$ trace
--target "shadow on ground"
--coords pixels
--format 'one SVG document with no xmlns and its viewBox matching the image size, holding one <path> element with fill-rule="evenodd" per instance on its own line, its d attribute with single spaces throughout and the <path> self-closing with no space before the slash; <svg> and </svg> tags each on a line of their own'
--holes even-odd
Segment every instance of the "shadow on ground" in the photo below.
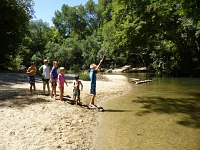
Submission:
<svg viewBox="0 0 200 150">
<path fill-rule="evenodd" d="M 28 76 L 24 73 L 19 73 L 12 72 L 8 73 L 0 73 L 0 87 L 7 86 L 5 85 L 19 84 L 28 83 Z M 65 80 L 66 78 L 69 82 L 73 82 L 70 80 L 74 80 L 74 75 L 72 74 L 66 74 L 65 76 Z M 36 75 L 36 83 L 41 83 L 42 81 L 40 76 Z"/>
<path fill-rule="evenodd" d="M 3 107 L 13 107 L 11 108 L 17 107 L 21 107 L 21 108 L 36 104 L 43 103 L 45 103 L 52 102 L 44 98 L 28 97 L 24 97 L 22 98 L 16 99 L 12 99 L 1 101 L 0 102 L 0 108 Z"/>
<path fill-rule="evenodd" d="M 18 84 L 28 82 L 27 75 L 23 73 L 0 73 L 0 86 L 3 86 L 13 84 Z"/>
<path fill-rule="evenodd" d="M 159 113 L 176 114 L 180 113 L 185 115 L 186 117 L 184 118 L 180 121 L 177 123 L 188 127 L 196 128 L 200 128 L 200 93 L 191 93 L 187 94 L 190 95 L 188 99 L 187 97 L 178 99 L 179 98 L 173 99 L 174 98 L 156 97 L 150 97 L 152 96 L 146 97 L 138 97 L 138 99 L 132 101 L 135 103 L 140 103 L 144 105 L 141 107 L 147 109 L 143 111 L 137 113 L 137 115 L 142 116 L 154 112 Z M 192 99 L 191 97 L 192 95 Z"/>
<path fill-rule="evenodd" d="M 0 90 L 0 108 L 3 107 L 25 107 L 31 105 L 42 103 L 52 102 L 50 100 L 46 99 L 46 96 L 40 95 L 34 94 L 36 95 L 30 95 L 29 90 L 27 89 L 21 89 L 11 88 L 7 90 Z M 42 93 L 42 91 L 37 91 L 38 93 Z"/>
<path fill-rule="evenodd" d="M 21 89 L 20 84 L 28 83 L 27 76 L 26 74 L 22 73 L 0 73 L 0 108 L 3 107 L 25 107 L 29 105 L 40 103 L 44 103 L 49 102 L 51 101 L 47 100 L 45 96 L 43 96 L 39 95 L 43 91 L 37 90 L 38 95 L 30 95 L 29 88 L 29 84 L 26 85 L 28 85 L 27 88 L 22 88 Z M 37 75 L 36 80 L 37 83 L 41 83 L 42 82 L 40 78 Z M 19 85 L 19 88 L 11 86 L 17 84 Z"/>
<path fill-rule="evenodd" d="M 43 103 L 52 102 L 46 98 L 50 96 L 47 96 L 41 95 L 43 92 L 41 90 L 37 90 L 37 94 L 31 96 L 29 90 L 29 85 L 27 77 L 28 76 L 24 73 L 7 72 L 5 73 L 0 73 L 0 108 L 3 107 L 25 107 L 29 105 L 40 103 Z M 73 78 L 74 79 L 73 74 L 66 74 L 65 77 L 68 81 L 68 83 L 72 82 Z M 42 81 L 40 76 L 36 75 L 36 84 L 40 83 L 41 85 L 42 83 Z M 27 88 L 24 88 L 20 87 L 20 83 L 22 85 L 24 84 L 27 83 Z M 16 85 L 16 83 L 19 88 L 15 87 L 12 86 L 15 85 Z M 69 97 L 65 97 L 69 100 L 67 101 L 70 101 Z M 37 89 L 37 84 L 36 87 Z"/>
</svg>

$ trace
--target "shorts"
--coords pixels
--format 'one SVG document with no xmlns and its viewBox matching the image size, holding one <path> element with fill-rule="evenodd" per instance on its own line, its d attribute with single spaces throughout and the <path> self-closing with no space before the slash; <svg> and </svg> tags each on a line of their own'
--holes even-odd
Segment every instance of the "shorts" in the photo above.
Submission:
<svg viewBox="0 0 200 150">
<path fill-rule="evenodd" d="M 56 87 L 57 85 L 57 79 L 53 79 L 51 85 L 52 83 L 52 87 Z"/>
<path fill-rule="evenodd" d="M 90 92 L 90 94 L 92 94 L 96 95 L 96 85 L 91 85 Z"/>
<path fill-rule="evenodd" d="M 42 81 L 46 83 L 50 83 L 49 82 L 50 79 L 46 79 L 42 78 Z"/>
<path fill-rule="evenodd" d="M 73 89 L 73 96 L 79 96 L 80 94 L 80 89 Z"/>
<path fill-rule="evenodd" d="M 28 76 L 28 80 L 31 85 L 34 84 L 35 84 L 35 76 Z"/>
</svg>

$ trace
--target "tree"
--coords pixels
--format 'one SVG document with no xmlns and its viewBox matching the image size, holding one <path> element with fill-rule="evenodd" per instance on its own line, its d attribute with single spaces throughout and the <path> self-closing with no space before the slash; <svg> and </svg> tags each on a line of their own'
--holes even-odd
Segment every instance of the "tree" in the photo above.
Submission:
<svg viewBox="0 0 200 150">
<path fill-rule="evenodd" d="M 167 72 L 177 71 L 183 75 L 200 74 L 199 41 L 200 43 L 199 34 L 199 20 L 200 16 L 198 12 L 200 5 L 198 1 L 187 1 L 185 0 L 181 1 L 177 0 L 173 1 L 172 0 L 162 1 L 147 0 L 137 1 L 136 0 L 130 1 L 126 0 L 122 1 L 119 0 L 111 1 L 112 5 L 109 5 L 109 0 L 101 0 L 102 6 L 106 6 L 101 16 L 109 16 L 108 20 L 104 22 L 102 31 L 104 39 L 102 47 L 110 48 L 109 52 L 114 56 L 118 55 L 117 58 L 123 57 L 126 61 L 130 60 L 134 53 L 142 58 L 145 53 L 145 57 L 150 56 L 153 65 L 157 70 L 161 65 L 163 70 L 168 70 Z M 111 35 L 106 33 L 110 28 Z M 172 57 L 175 61 L 171 63 L 173 61 L 169 61 Z M 149 59 L 142 59 L 147 61 L 150 65 Z M 163 66 L 158 62 L 162 61 Z"/>
<path fill-rule="evenodd" d="M 74 33 L 76 36 L 77 34 L 80 39 L 83 38 L 84 38 L 84 33 L 86 30 L 86 22 L 84 19 L 84 15 L 85 11 L 83 6 L 71 7 L 67 5 L 64 4 L 61 9 L 61 11 L 56 11 L 55 13 L 55 17 L 53 17 L 53 23 L 55 24 L 56 30 L 57 28 L 60 34 L 63 38 L 72 36 L 73 37 Z"/>
<path fill-rule="evenodd" d="M 0 3 L 0 21 L 1 19 L 0 26 L 0 48 L 1 58 L 0 69 L 5 68 L 6 68 L 8 62 L 15 58 L 17 54 L 19 49 L 19 45 L 22 43 L 25 36 L 28 32 L 28 29 L 29 21 L 31 18 L 32 13 L 33 15 L 33 4 L 32 0 L 1 0 Z"/>
<path fill-rule="evenodd" d="M 39 63 L 43 62 L 41 60 L 45 59 L 45 48 L 46 44 L 50 41 L 55 41 L 56 32 L 55 29 L 49 27 L 48 23 L 44 22 L 41 20 L 36 20 L 34 21 L 30 21 L 29 26 L 29 34 L 26 36 L 24 40 L 23 47 L 20 51 L 20 55 L 22 56 L 24 65 L 27 66 L 31 60 L 36 61 L 34 62 Z"/>
<path fill-rule="evenodd" d="M 103 52 L 101 49 L 101 44 L 103 40 L 101 35 L 100 32 L 95 31 L 94 33 L 93 31 L 93 35 L 89 36 L 86 37 L 86 39 L 81 41 L 82 45 L 81 50 L 82 48 L 82 55 L 84 60 L 83 63 L 83 68 L 85 69 L 90 67 L 88 66 L 92 63 L 95 63 L 99 61 L 100 59 L 101 58 L 102 58 L 104 53 Z"/>
<path fill-rule="evenodd" d="M 99 26 L 99 13 L 97 7 L 97 5 L 91 0 L 89 0 L 86 4 L 85 6 L 80 5 L 72 7 L 69 6 L 64 4 L 62 6 L 61 11 L 56 11 L 55 13 L 55 17 L 53 17 L 53 23 L 54 23 L 56 28 L 62 37 L 65 38 L 72 37 L 70 38 L 77 37 L 78 37 L 79 40 L 84 39 L 88 36 L 92 34 L 94 30 L 96 30 Z"/>
<path fill-rule="evenodd" d="M 153 11 L 156 15 L 154 18 L 158 20 L 156 26 L 159 30 L 157 31 L 163 31 L 159 33 L 161 35 L 162 39 L 163 40 L 167 40 L 172 42 L 176 48 L 174 55 L 175 60 L 177 60 L 176 65 L 176 69 L 177 67 L 176 72 L 178 72 L 182 74 L 183 75 L 200 75 L 200 58 L 199 45 L 200 41 L 199 34 L 199 22 L 200 16 L 198 12 L 199 7 L 200 9 L 200 4 L 197 0 L 193 1 L 185 1 L 187 0 L 179 1 L 173 1 L 169 0 L 166 2 L 153 2 L 150 6 L 149 4 L 149 9 Z"/>
</svg>

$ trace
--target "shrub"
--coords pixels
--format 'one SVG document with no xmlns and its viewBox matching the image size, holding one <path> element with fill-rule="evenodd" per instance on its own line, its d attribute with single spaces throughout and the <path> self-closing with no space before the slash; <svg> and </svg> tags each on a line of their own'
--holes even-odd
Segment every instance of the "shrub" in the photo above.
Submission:
<svg viewBox="0 0 200 150">
<path fill-rule="evenodd" d="M 71 71 L 75 72 L 79 72 L 81 70 L 79 65 L 72 65 L 70 68 Z"/>
<path fill-rule="evenodd" d="M 89 76 L 89 72 L 87 71 L 82 71 L 79 75 L 81 79 L 85 81 L 89 81 L 90 80 Z"/>
<path fill-rule="evenodd" d="M 18 55 L 17 54 L 16 58 L 13 58 L 12 61 L 7 64 L 8 69 L 11 70 L 15 71 L 24 70 L 25 68 L 25 66 L 21 65 L 23 61 L 22 57 Z"/>
</svg>

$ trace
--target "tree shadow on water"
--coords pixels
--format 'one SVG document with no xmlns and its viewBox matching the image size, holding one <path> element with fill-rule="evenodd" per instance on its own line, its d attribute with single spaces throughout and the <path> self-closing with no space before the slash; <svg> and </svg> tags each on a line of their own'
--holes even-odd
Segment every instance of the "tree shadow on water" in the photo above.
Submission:
<svg viewBox="0 0 200 150">
<path fill-rule="evenodd" d="M 134 103 L 138 103 L 143 104 L 142 108 L 146 109 L 146 110 L 138 112 L 137 115 L 142 116 L 154 112 L 158 113 L 175 114 L 184 114 L 186 117 L 176 123 L 189 127 L 196 128 L 200 128 L 200 93 L 188 93 L 189 96 L 184 98 L 169 98 L 152 96 L 146 97 L 139 97 L 135 100 L 133 100 Z M 192 99 L 191 97 L 192 95 Z"/>
</svg>

